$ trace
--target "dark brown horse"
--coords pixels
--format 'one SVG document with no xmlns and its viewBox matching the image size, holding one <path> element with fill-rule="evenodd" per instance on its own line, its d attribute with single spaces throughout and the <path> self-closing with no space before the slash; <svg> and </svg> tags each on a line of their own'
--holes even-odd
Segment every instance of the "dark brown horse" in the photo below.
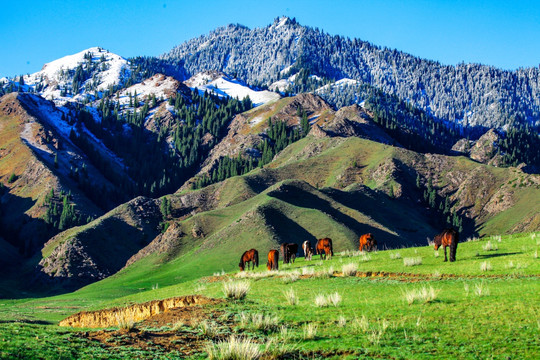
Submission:
<svg viewBox="0 0 540 360">
<path fill-rule="evenodd" d="M 311 261 L 313 253 L 313 249 L 310 242 L 307 240 L 303 243 L 302 247 L 304 252 L 305 258 L 305 260 L 310 261 Z"/>
<path fill-rule="evenodd" d="M 284 260 L 284 264 L 287 264 L 291 262 L 294 263 L 295 258 L 298 251 L 298 245 L 294 243 L 285 243 L 281 245 L 281 251 L 283 255 Z"/>
<path fill-rule="evenodd" d="M 258 251 L 255 249 L 251 249 L 245 252 L 244 252 L 241 258 L 239 265 L 240 270 L 244 272 L 246 263 L 248 264 L 248 271 L 250 268 L 250 264 L 252 265 L 252 269 L 259 266 L 259 262 Z"/>
<path fill-rule="evenodd" d="M 459 240 L 459 236 L 458 232 L 453 229 L 445 229 L 443 232 L 435 236 L 433 241 L 434 243 L 434 250 L 438 250 L 440 246 L 443 246 L 445 258 L 444 260 L 446 263 L 447 259 L 446 247 L 450 247 L 450 262 L 454 262 L 456 258 L 457 247 Z"/>
<path fill-rule="evenodd" d="M 296 257 L 298 252 L 298 244 L 294 243 L 290 243 L 286 245 L 288 245 L 288 248 L 289 262 L 294 263 Z"/>
<path fill-rule="evenodd" d="M 332 240 L 329 238 L 322 238 L 324 239 L 319 239 L 316 245 L 316 254 L 320 254 L 321 255 L 321 259 L 330 259 L 333 255 L 333 251 Z"/>
<path fill-rule="evenodd" d="M 276 250 L 270 250 L 268 254 L 268 257 L 267 268 L 269 271 L 272 270 L 278 270 L 279 252 Z"/>
<path fill-rule="evenodd" d="M 359 250 L 362 251 L 372 251 L 376 249 L 377 243 L 374 237 L 371 233 L 366 233 L 368 234 L 363 234 L 359 239 Z"/>
</svg>

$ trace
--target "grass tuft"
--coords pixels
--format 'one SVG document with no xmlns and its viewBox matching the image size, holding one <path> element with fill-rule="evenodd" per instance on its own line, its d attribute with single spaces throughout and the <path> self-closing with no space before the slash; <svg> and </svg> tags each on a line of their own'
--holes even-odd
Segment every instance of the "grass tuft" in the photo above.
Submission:
<svg viewBox="0 0 540 360">
<path fill-rule="evenodd" d="M 316 324 L 312 323 L 308 323 L 303 325 L 303 336 L 304 340 L 310 340 L 315 338 L 316 337 L 318 328 Z"/>
<path fill-rule="evenodd" d="M 401 254 L 398 252 L 394 253 L 390 253 L 390 255 L 389 256 L 391 260 L 399 259 L 401 258 Z"/>
<path fill-rule="evenodd" d="M 288 304 L 291 305 L 297 305 L 298 301 L 298 298 L 294 289 L 290 288 L 284 292 L 284 295 Z"/>
<path fill-rule="evenodd" d="M 249 339 L 244 339 L 231 336 L 229 340 L 212 343 L 206 347 L 206 351 L 208 354 L 208 359 L 225 360 L 244 360 L 259 359 L 263 354 L 258 345 Z"/>
<path fill-rule="evenodd" d="M 342 271 L 344 276 L 355 276 L 358 268 L 358 264 L 354 263 L 349 263 L 342 266 Z"/>
<path fill-rule="evenodd" d="M 279 319 L 277 316 L 266 315 L 262 313 L 249 313 L 243 312 L 239 314 L 240 325 L 245 328 L 256 330 L 272 331 L 278 329 Z"/>
<path fill-rule="evenodd" d="M 422 263 L 422 258 L 420 257 L 413 257 L 409 258 L 403 258 L 403 264 L 408 267 L 410 266 L 414 266 L 421 265 Z"/>
<path fill-rule="evenodd" d="M 431 286 L 427 287 L 428 286 L 423 286 L 422 288 L 405 291 L 404 296 L 408 304 L 410 305 L 416 302 L 421 303 L 426 303 L 433 302 L 437 298 L 439 291 L 435 289 Z"/>
<path fill-rule="evenodd" d="M 481 271 L 485 272 L 490 271 L 492 270 L 492 266 L 490 262 L 486 261 L 485 261 L 481 263 L 480 266 Z"/>
<path fill-rule="evenodd" d="M 217 336 L 218 334 L 219 329 L 216 323 L 205 320 L 203 320 L 199 325 L 198 327 L 202 334 L 208 337 L 213 338 Z"/>
<path fill-rule="evenodd" d="M 474 294 L 479 297 L 488 296 L 490 295 L 490 291 L 488 287 L 482 282 L 480 283 L 475 284 L 475 287 Z"/>
<path fill-rule="evenodd" d="M 487 240 L 489 241 L 482 247 L 484 251 L 494 251 L 498 250 L 498 246 L 497 245 L 492 243 L 491 240 Z"/>
<path fill-rule="evenodd" d="M 230 299 L 239 300 L 244 299 L 247 295 L 251 287 L 250 281 L 228 281 L 223 283 L 223 291 L 226 297 Z"/>
</svg>

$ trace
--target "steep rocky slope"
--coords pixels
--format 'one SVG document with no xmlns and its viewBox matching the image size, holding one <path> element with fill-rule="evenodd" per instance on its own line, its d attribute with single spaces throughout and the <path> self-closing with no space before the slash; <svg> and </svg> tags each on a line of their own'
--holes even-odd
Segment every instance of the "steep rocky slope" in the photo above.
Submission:
<svg viewBox="0 0 540 360">
<path fill-rule="evenodd" d="M 75 212 L 82 219 L 102 215 L 102 210 L 80 190 L 79 184 L 73 175 L 73 168 L 85 169 L 84 175 L 92 179 L 93 184 L 106 188 L 112 186 L 90 163 L 81 151 L 72 144 L 63 132 L 51 124 L 50 120 L 54 115 L 54 106 L 39 98 L 29 95 L 13 93 L 0 98 L 0 181 L 6 189 L 0 194 L 2 215 L 0 219 L 2 236 L 23 254 L 28 256 L 39 250 L 41 246 L 55 230 L 43 219 L 49 206 L 62 206 L 62 194 L 71 194 L 68 203 L 74 205 Z M 50 112 L 46 115 L 36 111 L 36 106 L 51 106 Z M 55 195 L 46 203 L 46 199 L 51 193 L 51 189 Z"/>
</svg>

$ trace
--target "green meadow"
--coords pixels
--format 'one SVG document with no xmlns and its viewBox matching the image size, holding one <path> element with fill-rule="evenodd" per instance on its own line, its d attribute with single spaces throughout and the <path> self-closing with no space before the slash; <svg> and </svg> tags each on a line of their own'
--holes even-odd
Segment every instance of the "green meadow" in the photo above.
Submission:
<svg viewBox="0 0 540 360">
<path fill-rule="evenodd" d="M 72 293 L 46 298 L 0 300 L 0 358 L 12 359 L 19 358 L 65 359 L 76 358 L 207 358 L 242 358 L 223 355 L 217 347 L 231 346 L 231 335 L 253 348 L 252 358 L 280 358 L 361 358 L 422 359 L 435 358 L 486 359 L 537 359 L 540 355 L 540 259 L 540 232 L 491 237 L 459 243 L 456 263 L 444 262 L 443 249 L 435 252 L 431 246 L 416 247 L 366 253 L 336 249 L 333 259 L 323 261 L 316 255 L 311 262 L 299 257 L 294 264 L 281 264 L 278 272 L 267 272 L 265 254 L 261 254 L 261 264 L 257 269 L 241 273 L 237 271 L 216 273 L 210 276 L 196 277 L 211 269 L 207 263 L 216 259 L 203 258 L 184 266 L 194 275 L 178 278 L 178 270 L 159 268 L 160 280 L 169 272 L 168 286 L 156 282 L 157 278 L 138 279 L 143 267 L 152 265 L 141 261 L 113 276 Z M 144 322 L 133 324 L 124 332 L 106 328 L 107 341 L 92 340 L 88 335 L 97 329 L 79 329 L 57 326 L 60 320 L 79 311 L 102 309 L 191 294 L 224 300 L 216 304 L 201 306 L 206 318 L 194 324 L 173 320 L 153 327 Z M 223 285 L 231 282 L 249 285 L 247 295 L 240 300 L 226 298 Z M 198 340 L 188 352 L 189 344 L 175 348 L 162 346 L 155 340 L 159 334 L 173 337 L 178 344 L 184 336 Z M 149 340 L 144 345 L 125 342 L 130 330 Z"/>
</svg>

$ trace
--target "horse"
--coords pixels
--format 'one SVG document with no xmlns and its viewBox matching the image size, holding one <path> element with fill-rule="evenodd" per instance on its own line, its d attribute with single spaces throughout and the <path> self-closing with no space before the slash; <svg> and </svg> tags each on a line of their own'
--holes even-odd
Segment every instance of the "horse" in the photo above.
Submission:
<svg viewBox="0 0 540 360">
<path fill-rule="evenodd" d="M 311 261 L 313 253 L 313 249 L 310 242 L 307 240 L 303 243 L 302 247 L 304 252 L 305 258 L 307 261 Z"/>
<path fill-rule="evenodd" d="M 255 249 L 251 249 L 249 250 L 244 252 L 240 260 L 239 266 L 240 270 L 240 271 L 244 271 L 246 263 L 248 264 L 248 271 L 250 268 L 250 264 L 252 265 L 252 269 L 259 266 L 259 262 L 258 251 Z"/>
<path fill-rule="evenodd" d="M 362 251 L 372 251 L 376 249 L 377 243 L 374 237 L 371 233 L 367 233 L 360 236 L 359 241 L 359 250 Z"/>
<path fill-rule="evenodd" d="M 333 255 L 333 251 L 332 240 L 329 238 L 322 238 L 324 239 L 319 239 L 316 245 L 316 254 L 320 254 L 321 256 L 321 260 L 324 259 L 330 259 Z"/>
<path fill-rule="evenodd" d="M 290 243 L 286 245 L 288 245 L 288 249 L 289 261 L 293 263 L 294 263 L 296 256 L 298 252 L 298 244 L 294 243 Z"/>
<path fill-rule="evenodd" d="M 267 268 L 269 271 L 272 270 L 278 270 L 279 252 L 276 250 L 270 250 L 268 254 L 268 257 Z"/>
<path fill-rule="evenodd" d="M 289 262 L 289 256 L 288 251 L 289 253 L 288 244 L 284 243 L 282 244 L 281 244 L 280 248 L 283 255 L 283 262 L 284 264 L 288 264 Z"/>
<path fill-rule="evenodd" d="M 290 263 L 290 262 L 294 263 L 295 258 L 298 251 L 298 245 L 294 243 L 285 243 L 281 245 L 281 250 L 283 254 L 284 258 L 284 264 Z"/>
<path fill-rule="evenodd" d="M 440 246 L 443 246 L 445 258 L 444 261 L 448 261 L 447 257 L 446 248 L 450 246 L 450 262 L 454 262 L 455 260 L 458 242 L 459 242 L 459 236 L 458 232 L 450 228 L 443 230 L 443 232 L 435 236 L 433 241 L 434 243 L 434 250 L 438 250 Z"/>
</svg>

